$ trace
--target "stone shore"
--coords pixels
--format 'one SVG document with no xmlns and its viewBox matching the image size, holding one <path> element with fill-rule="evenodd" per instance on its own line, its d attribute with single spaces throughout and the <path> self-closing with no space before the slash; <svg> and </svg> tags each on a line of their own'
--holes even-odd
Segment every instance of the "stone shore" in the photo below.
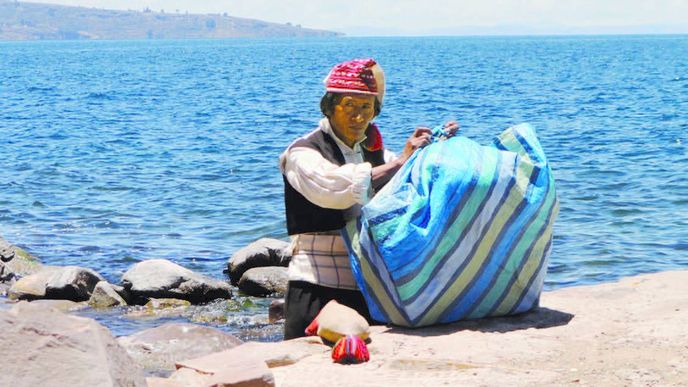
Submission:
<svg viewBox="0 0 688 387">
<path fill-rule="evenodd" d="M 67 315 L 58 310 L 70 311 L 87 304 L 63 300 L 35 300 L 40 294 L 60 288 L 55 284 L 65 282 L 69 291 L 81 290 L 83 275 L 72 275 L 77 268 L 42 267 L 36 259 L 0 239 L 0 274 L 10 295 L 22 294 L 20 285 L 38 283 L 30 297 L 16 297 L 35 301 L 17 303 L 8 300 L 0 309 L 1 345 L 6 348 L 22 348 L 12 354 L 14 360 L 0 375 L 0 385 L 25 386 L 42 384 L 93 386 L 208 386 L 213 385 L 240 386 L 436 386 L 440 385 L 529 386 L 571 385 L 576 386 L 688 386 L 688 271 L 673 271 L 626 278 L 619 282 L 566 288 L 542 294 L 540 309 L 520 316 L 470 321 L 413 330 L 382 326 L 371 327 L 370 362 L 357 365 L 339 365 L 332 362 L 329 348 L 317 336 L 275 343 L 243 343 L 220 332 L 206 332 L 184 324 L 156 328 L 114 341 L 110 332 L 92 319 Z M 246 250 L 246 259 L 229 260 L 228 271 L 236 279 L 267 264 L 284 266 L 286 260 L 262 242 Z M 130 274 L 123 283 L 131 286 L 106 288 L 98 277 L 84 285 L 89 293 L 110 295 L 140 293 L 146 297 L 159 296 L 158 292 L 141 293 L 144 286 Z M 216 281 L 195 280 L 194 274 L 176 265 L 169 276 L 191 294 L 205 294 Z M 280 294 L 280 281 L 269 280 L 261 293 Z M 149 299 L 147 305 L 182 302 L 189 308 L 190 301 Z M 135 265 L 131 270 L 150 264 L 174 266 L 166 262 L 148 262 Z M 280 303 L 275 303 L 275 320 L 279 318 Z M 142 277 L 159 281 L 165 276 L 158 275 Z M 41 272 L 50 274 L 49 279 L 40 279 Z"/>
<path fill-rule="evenodd" d="M 519 316 L 463 322 L 442 326 L 412 330 L 379 326 L 373 327 L 369 346 L 371 361 L 365 364 L 348 366 L 333 364 L 327 355 L 310 355 L 291 365 L 271 369 L 277 386 L 431 386 L 450 385 L 491 386 L 544 386 L 561 385 L 584 386 L 688 386 L 688 275 L 688 271 L 673 271 L 627 278 L 615 283 L 574 287 L 543 293 L 540 310 Z"/>
</svg>

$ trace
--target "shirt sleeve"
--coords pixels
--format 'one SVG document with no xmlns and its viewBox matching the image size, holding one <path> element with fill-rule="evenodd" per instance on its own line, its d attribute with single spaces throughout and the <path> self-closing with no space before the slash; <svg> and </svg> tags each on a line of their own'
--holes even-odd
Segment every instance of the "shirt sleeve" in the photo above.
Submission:
<svg viewBox="0 0 688 387">
<path fill-rule="evenodd" d="M 358 164 L 350 163 L 338 166 L 328 161 L 318 151 L 304 147 L 294 147 L 287 150 L 280 158 L 280 165 L 283 173 L 292 187 L 313 203 L 321 207 L 336 209 L 346 209 L 356 204 L 366 204 L 370 199 L 370 193 L 372 165 L 367 162 Z"/>
<path fill-rule="evenodd" d="M 383 158 L 385 163 L 388 163 L 398 158 L 397 154 L 392 151 L 391 151 L 386 148 L 383 151 Z"/>
</svg>

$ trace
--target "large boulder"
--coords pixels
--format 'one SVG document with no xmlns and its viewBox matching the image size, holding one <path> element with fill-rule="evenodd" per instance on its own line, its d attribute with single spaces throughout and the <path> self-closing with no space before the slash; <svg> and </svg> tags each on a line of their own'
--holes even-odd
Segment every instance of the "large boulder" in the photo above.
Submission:
<svg viewBox="0 0 688 387">
<path fill-rule="evenodd" d="M 239 289 L 246 294 L 254 296 L 266 296 L 271 295 L 282 296 L 286 293 L 288 282 L 287 268 L 281 267 L 259 267 L 250 269 L 243 274 L 238 284 Z"/>
<path fill-rule="evenodd" d="M 67 266 L 63 267 L 47 267 L 37 273 L 29 275 L 18 280 L 8 291 L 9 298 L 23 300 L 46 299 L 58 299 L 76 301 L 86 301 L 90 299 L 93 290 L 98 282 L 104 280 L 102 276 L 90 269 L 74 266 Z"/>
<path fill-rule="evenodd" d="M 232 255 L 228 262 L 227 271 L 230 277 L 232 284 L 237 285 L 244 273 L 251 268 L 271 266 L 280 266 L 287 267 L 291 259 L 291 253 L 289 250 L 289 243 L 284 241 L 268 238 L 262 238 L 242 248 Z"/>
<path fill-rule="evenodd" d="M 0 376 L 0 386 L 146 386 L 143 371 L 130 357 L 125 349 L 119 346 L 108 330 L 92 319 L 67 315 L 54 309 L 25 302 L 21 302 L 9 310 L 0 311 L 0 347 L 11 350 L 11 361 L 5 361 Z"/>
<path fill-rule="evenodd" d="M 149 372 L 159 374 L 174 371 L 176 362 L 203 356 L 235 347 L 243 343 L 240 339 L 214 328 L 199 325 L 184 323 L 168 323 L 158 327 L 142 331 L 132 335 L 118 338 L 117 342 L 128 351 L 129 355 Z"/>
<path fill-rule="evenodd" d="M 122 284 L 125 290 L 131 295 L 133 304 L 145 304 L 149 298 L 173 298 L 185 300 L 195 304 L 211 301 L 218 298 L 227 299 L 232 297 L 231 287 L 228 283 L 201 275 L 167 260 L 161 259 L 154 259 L 140 262 L 131 267 L 122 277 Z"/>
<path fill-rule="evenodd" d="M 9 243 L 0 236 L 0 282 L 7 282 L 12 281 L 17 278 L 35 273 L 41 270 L 42 266 L 38 259 L 24 250 Z"/>
</svg>

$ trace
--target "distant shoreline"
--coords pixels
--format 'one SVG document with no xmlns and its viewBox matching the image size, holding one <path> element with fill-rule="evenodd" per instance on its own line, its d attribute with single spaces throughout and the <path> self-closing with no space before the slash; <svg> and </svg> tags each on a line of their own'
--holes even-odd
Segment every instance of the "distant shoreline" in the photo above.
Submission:
<svg viewBox="0 0 688 387">
<path fill-rule="evenodd" d="M 412 35 L 389 36 L 385 35 L 375 36 L 335 35 L 337 36 L 320 36 L 306 37 L 309 39 L 350 39 L 354 40 L 375 39 L 416 39 L 420 40 L 427 39 L 525 39 L 529 38 L 538 39 L 556 39 L 585 38 L 631 38 L 635 37 L 640 38 L 660 38 L 664 37 L 669 38 L 684 37 L 688 38 L 688 33 L 659 33 L 655 34 L 571 34 L 531 35 L 526 34 L 520 35 L 424 35 L 420 36 Z M 0 44 L 5 43 L 36 42 L 75 42 L 79 41 L 84 42 L 131 42 L 154 41 L 166 42 L 181 41 L 221 41 L 226 40 L 230 41 L 237 40 L 295 40 L 302 39 L 305 37 L 291 36 L 264 36 L 259 37 L 236 37 L 214 38 L 205 37 L 185 38 L 172 38 L 138 39 L 134 38 L 124 39 L 120 38 L 104 39 L 27 39 L 19 40 L 15 39 L 9 40 L 0 38 Z"/>
<path fill-rule="evenodd" d="M 231 16 L 226 13 L 220 14 L 204 14 L 156 12 L 148 9 L 144 11 L 125 11 L 36 3 L 0 0 L 0 41 L 73 40 L 150 40 L 256 38 L 275 38 L 338 37 L 344 35 L 339 32 L 305 28 L 298 24 L 281 24 Z"/>
</svg>

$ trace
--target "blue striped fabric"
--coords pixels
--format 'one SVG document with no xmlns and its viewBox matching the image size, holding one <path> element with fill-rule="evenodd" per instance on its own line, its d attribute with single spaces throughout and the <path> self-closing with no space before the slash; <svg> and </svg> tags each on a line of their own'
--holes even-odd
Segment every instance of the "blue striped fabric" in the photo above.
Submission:
<svg viewBox="0 0 688 387">
<path fill-rule="evenodd" d="M 343 233 L 350 255 L 354 276 L 366 299 L 372 316 L 376 320 L 403 326 L 414 327 L 489 316 L 501 316 L 527 311 L 537 306 L 547 268 L 547 260 L 551 249 L 552 227 L 558 212 L 558 202 L 550 169 L 534 130 L 529 124 L 523 124 L 508 129 L 496 138 L 492 146 L 482 146 L 464 137 L 457 137 L 434 143 L 415 153 L 394 178 L 370 203 L 363 207 L 361 217 L 349 223 Z"/>
</svg>

